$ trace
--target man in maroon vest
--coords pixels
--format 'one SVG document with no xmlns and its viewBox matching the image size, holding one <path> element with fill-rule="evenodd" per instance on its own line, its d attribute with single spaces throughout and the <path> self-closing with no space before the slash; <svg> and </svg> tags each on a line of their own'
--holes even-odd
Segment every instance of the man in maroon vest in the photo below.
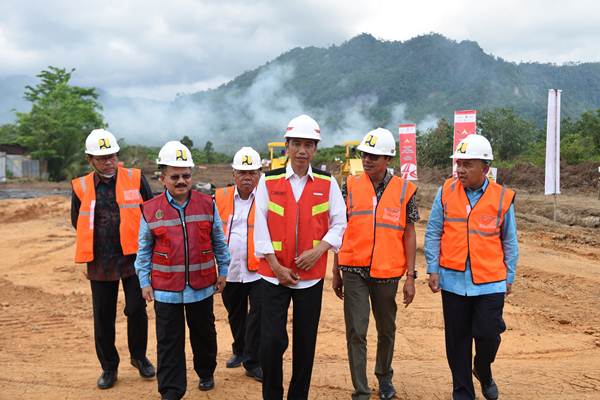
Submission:
<svg viewBox="0 0 600 400">
<path fill-rule="evenodd" d="M 182 399 L 186 391 L 185 328 L 186 320 L 190 331 L 190 340 L 194 358 L 194 369 L 200 379 L 199 389 L 205 391 L 214 389 L 214 371 L 216 367 L 217 344 L 213 306 L 213 294 L 222 292 L 225 284 L 230 257 L 219 216 L 211 197 L 191 189 L 193 160 L 189 149 L 179 142 L 174 141 L 166 143 L 159 153 L 157 162 L 161 171 L 160 179 L 166 188 L 165 193 L 142 205 L 143 218 L 140 224 L 139 247 L 135 265 L 144 298 L 148 301 L 155 301 L 158 364 L 157 372 L 158 388 L 164 400 Z M 219 268 L 217 273 L 215 257 Z"/>
</svg>

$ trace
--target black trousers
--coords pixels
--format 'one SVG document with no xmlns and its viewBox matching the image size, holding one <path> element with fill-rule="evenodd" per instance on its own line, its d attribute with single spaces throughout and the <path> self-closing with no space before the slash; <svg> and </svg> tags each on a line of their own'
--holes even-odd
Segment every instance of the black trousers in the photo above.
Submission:
<svg viewBox="0 0 600 400">
<path fill-rule="evenodd" d="M 260 279 L 256 281 L 247 283 L 233 282 L 228 282 L 222 294 L 223 303 L 228 312 L 228 319 L 233 338 L 232 349 L 234 354 L 247 357 L 247 359 L 244 363 L 244 368 L 251 369 L 259 366 L 260 327 L 261 291 L 263 280 Z"/>
<path fill-rule="evenodd" d="M 213 312 L 213 295 L 201 301 L 183 304 L 172 304 L 155 301 L 157 348 L 157 371 L 158 389 L 162 396 L 172 399 L 180 399 L 184 396 L 187 387 L 185 347 L 185 327 L 186 321 L 190 332 L 190 339 L 193 355 L 194 370 L 200 378 L 212 378 L 216 366 L 217 344 L 214 313 Z"/>
<path fill-rule="evenodd" d="M 118 369 L 120 358 L 115 345 L 115 328 L 116 312 L 119 288 L 119 281 L 98 281 L 90 280 L 91 285 L 93 309 L 95 346 L 97 355 L 103 370 L 114 371 Z M 135 275 L 122 279 L 125 302 L 124 314 L 127 318 L 127 332 L 129 353 L 132 358 L 140 359 L 146 356 L 148 332 L 148 319 L 146 309 L 146 303 L 141 294 L 138 277 Z"/>
<path fill-rule="evenodd" d="M 283 400 L 283 357 L 289 342 L 286 328 L 289 304 L 293 300 L 293 325 L 292 376 L 288 391 L 287 399 L 292 400 L 307 399 L 309 391 L 315 352 L 318 325 L 320 317 L 323 286 L 323 280 L 313 286 L 303 289 L 292 289 L 285 286 L 263 282 L 262 292 L 261 331 L 260 362 L 263 369 L 263 400 Z"/>
<path fill-rule="evenodd" d="M 481 380 L 486 383 L 492 378 L 491 365 L 494 361 L 501 341 L 500 334 L 507 329 L 502 317 L 505 293 L 499 293 L 477 296 L 462 296 L 442 290 L 442 300 L 445 330 L 446 353 L 453 380 L 453 400 L 475 400 L 475 394 L 472 375 L 472 367 L 476 370 Z M 475 344 L 475 356 L 473 364 L 472 350 L 473 340 Z"/>
</svg>

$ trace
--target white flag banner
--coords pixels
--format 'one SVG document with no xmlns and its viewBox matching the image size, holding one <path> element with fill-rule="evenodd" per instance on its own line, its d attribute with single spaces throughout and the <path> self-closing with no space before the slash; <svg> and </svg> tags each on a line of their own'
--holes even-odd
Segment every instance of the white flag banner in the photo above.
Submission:
<svg viewBox="0 0 600 400">
<path fill-rule="evenodd" d="M 560 117 L 561 95 L 561 90 L 550 89 L 548 95 L 547 126 L 546 151 L 545 168 L 545 195 L 555 195 L 560 194 Z"/>
</svg>

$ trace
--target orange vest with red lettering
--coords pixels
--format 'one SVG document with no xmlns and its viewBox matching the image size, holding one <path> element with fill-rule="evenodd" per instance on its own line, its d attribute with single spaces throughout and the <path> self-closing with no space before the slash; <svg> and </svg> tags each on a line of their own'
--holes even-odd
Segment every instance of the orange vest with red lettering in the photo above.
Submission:
<svg viewBox="0 0 600 400">
<path fill-rule="evenodd" d="M 142 212 L 154 239 L 152 261 L 151 284 L 154 289 L 166 291 L 184 291 L 187 282 L 192 289 L 203 289 L 216 283 L 217 275 L 211 236 L 214 210 L 212 198 L 205 194 L 192 190 L 187 205 L 184 210 L 184 221 L 180 216 L 179 211 L 170 204 L 165 193 L 146 202 L 142 206 Z"/>
<path fill-rule="evenodd" d="M 488 181 L 488 186 L 476 204 L 472 209 L 462 184 L 458 179 L 447 179 L 443 185 L 441 198 L 444 214 L 443 232 L 441 237 L 440 260 L 441 267 L 458 271 L 466 271 L 466 261 L 470 260 L 471 271 L 473 283 L 478 284 L 497 282 L 505 280 L 507 275 L 507 270 L 504 260 L 504 253 L 501 240 L 501 227 L 505 216 L 515 198 L 515 192 L 492 181 Z"/>
<path fill-rule="evenodd" d="M 265 174 L 265 182 L 269 198 L 267 221 L 269 231 L 275 255 L 282 266 L 289 268 L 303 280 L 320 279 L 325 276 L 327 260 L 327 252 L 322 255 L 308 271 L 297 268 L 294 260 L 306 250 L 312 249 L 318 245 L 329 229 L 329 196 L 331 181 L 331 174 L 313 168 L 313 179 L 308 178 L 300 199 L 296 202 L 291 185 L 286 177 L 286 168 L 281 168 L 270 171 Z M 265 276 L 276 277 L 265 259 L 260 258 L 259 273 Z"/>
<path fill-rule="evenodd" d="M 338 265 L 357 267 L 370 267 L 370 276 L 376 278 L 395 278 L 400 277 L 405 273 L 407 266 L 403 238 L 406 225 L 406 206 L 417 190 L 415 185 L 394 175 L 389 182 L 378 202 L 373 185 L 368 175 L 363 173 L 357 176 L 347 176 L 347 200 L 348 224 L 338 256 Z"/>
<path fill-rule="evenodd" d="M 233 219 L 235 212 L 234 200 L 235 190 L 235 186 L 216 189 L 215 198 L 219 215 L 223 222 L 224 233 L 227 239 L 227 244 L 229 245 L 230 236 Z M 254 254 L 254 230 L 255 208 L 254 200 L 253 198 L 247 220 L 247 235 L 246 239 L 247 245 L 247 269 L 250 271 L 258 271 L 259 261 Z"/>
<path fill-rule="evenodd" d="M 115 193 L 120 215 L 120 224 L 119 229 L 121 246 L 124 255 L 136 254 L 138 247 L 138 236 L 141 214 L 139 206 L 143 201 L 140 193 L 141 173 L 140 169 L 118 167 L 116 177 L 116 184 Z M 72 187 L 81 204 L 77 221 L 75 262 L 79 263 L 90 262 L 94 259 L 93 249 L 94 229 L 94 212 L 96 197 L 94 179 L 94 171 L 86 175 L 72 180 Z"/>
</svg>

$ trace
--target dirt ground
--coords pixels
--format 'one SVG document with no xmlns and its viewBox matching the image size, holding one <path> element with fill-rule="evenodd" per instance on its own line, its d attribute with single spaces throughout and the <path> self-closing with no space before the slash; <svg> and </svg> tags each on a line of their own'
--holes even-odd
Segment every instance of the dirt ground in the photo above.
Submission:
<svg viewBox="0 0 600 400">
<path fill-rule="evenodd" d="M 118 384 L 112 389 L 100 392 L 95 385 L 100 369 L 94 351 L 90 286 L 83 273 L 85 267 L 72 263 L 75 233 L 69 223 L 69 199 L 61 195 L 22 200 L 10 199 L 0 201 L 0 338 L 0 399 L 159 399 L 155 380 L 143 381 L 128 363 L 126 332 L 121 293 L 117 325 L 117 345 L 122 359 Z M 600 399 L 600 236 L 594 219 L 600 217 L 600 203 L 593 194 L 561 195 L 561 225 L 550 222 L 552 203 L 541 195 L 529 194 L 518 197 L 517 210 L 521 253 L 514 293 L 507 300 L 505 318 L 508 327 L 493 371 L 503 399 Z M 394 381 L 400 399 L 450 399 L 451 379 L 445 356 L 440 297 L 428 291 L 422 247 L 428 211 L 436 188 L 432 185 L 422 184 L 418 190 L 422 221 L 417 226 L 419 242 L 417 296 L 411 307 L 398 311 L 396 349 L 393 364 L 395 372 Z M 332 294 L 329 276 L 326 283 L 310 399 L 348 399 L 352 392 L 346 354 L 342 303 Z M 223 366 L 230 353 L 231 336 L 221 298 L 217 295 L 215 305 L 219 348 L 215 390 L 207 393 L 197 391 L 197 378 L 191 368 L 191 351 L 188 345 L 188 399 L 260 399 L 260 384 L 244 376 L 242 369 L 227 369 Z M 372 320 L 369 335 L 369 370 L 372 387 L 377 383 L 372 373 L 376 335 Z M 149 306 L 150 329 L 148 355 L 154 362 L 156 355 L 153 307 Z M 289 380 L 291 366 L 289 350 L 286 355 L 285 376 Z"/>
</svg>

